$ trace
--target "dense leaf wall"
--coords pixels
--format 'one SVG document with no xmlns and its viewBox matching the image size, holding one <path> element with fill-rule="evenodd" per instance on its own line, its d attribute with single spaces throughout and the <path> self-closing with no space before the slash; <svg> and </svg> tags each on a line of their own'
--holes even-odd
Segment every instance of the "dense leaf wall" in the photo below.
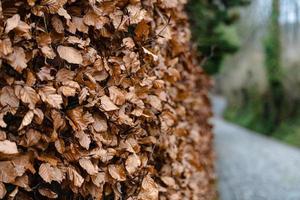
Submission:
<svg viewBox="0 0 300 200">
<path fill-rule="evenodd" d="M 0 197 L 15 199 L 139 199 L 147 200 L 162 199 L 211 199 L 215 198 L 211 126 L 207 122 L 211 114 L 207 93 L 210 81 L 195 61 L 194 50 L 189 47 L 190 33 L 186 16 L 183 10 L 185 1 L 173 0 L 158 1 L 154 0 L 117 0 L 113 1 L 91 0 L 35 0 L 15 1 L 2 1 L 0 17 L 0 55 L 1 59 L 0 78 L 1 87 L 0 100 Z"/>
</svg>

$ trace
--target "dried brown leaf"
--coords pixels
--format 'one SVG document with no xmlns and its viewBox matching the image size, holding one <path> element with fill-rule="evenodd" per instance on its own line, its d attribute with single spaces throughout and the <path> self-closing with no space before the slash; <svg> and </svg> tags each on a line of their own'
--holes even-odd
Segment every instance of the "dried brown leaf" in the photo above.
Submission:
<svg viewBox="0 0 300 200">
<path fill-rule="evenodd" d="M 14 92 L 14 89 L 13 88 L 9 86 L 6 86 L 1 89 L 0 98 L 0 102 L 3 107 L 8 106 L 17 108 L 18 106 L 19 108 L 19 100 L 16 96 Z"/>
<path fill-rule="evenodd" d="M 5 196 L 7 192 L 5 185 L 1 182 L 0 183 L 0 199 L 3 199 Z"/>
<path fill-rule="evenodd" d="M 24 127 L 30 124 L 31 124 L 32 121 L 34 116 L 34 112 L 31 110 L 29 110 L 25 115 L 18 130 L 20 130 Z"/>
<path fill-rule="evenodd" d="M 5 141 L 0 141 L 0 153 L 7 154 L 17 154 L 18 152 L 17 146 L 15 142 L 12 142 L 8 140 L 3 140 Z"/>
<path fill-rule="evenodd" d="M 54 192 L 48 188 L 39 188 L 38 190 L 41 195 L 51 199 L 55 199 L 58 198 L 58 194 Z"/>
<path fill-rule="evenodd" d="M 124 169 L 122 165 L 109 165 L 108 167 L 108 171 L 111 176 L 115 179 L 119 181 L 125 181 L 126 179 L 126 174 Z"/>
<path fill-rule="evenodd" d="M 75 64 L 82 64 L 83 60 L 81 53 L 76 49 L 72 47 L 64 46 L 58 46 L 57 50 L 59 54 L 60 57 L 70 63 Z"/>
<path fill-rule="evenodd" d="M 67 168 L 67 173 L 70 181 L 72 181 L 73 185 L 77 187 L 81 187 L 84 181 L 83 177 L 74 169 L 70 167 Z"/>
<path fill-rule="evenodd" d="M 92 175 L 96 175 L 98 172 L 98 167 L 91 162 L 92 161 L 86 158 L 81 158 L 79 161 L 80 166 L 87 171 L 88 174 Z"/>
<path fill-rule="evenodd" d="M 58 168 L 50 165 L 49 163 L 44 163 L 40 165 L 39 170 L 39 174 L 45 182 L 50 183 L 53 181 L 57 181 L 57 182 L 61 183 L 65 176 L 64 172 Z"/>
<path fill-rule="evenodd" d="M 106 111 L 112 111 L 120 109 L 112 102 L 108 96 L 105 95 L 100 98 L 101 104 L 101 108 Z"/>
<path fill-rule="evenodd" d="M 133 174 L 141 165 L 141 161 L 139 157 L 135 154 L 131 154 L 131 156 L 130 154 L 126 160 L 125 165 L 125 167 L 126 169 L 129 174 Z"/>
</svg>

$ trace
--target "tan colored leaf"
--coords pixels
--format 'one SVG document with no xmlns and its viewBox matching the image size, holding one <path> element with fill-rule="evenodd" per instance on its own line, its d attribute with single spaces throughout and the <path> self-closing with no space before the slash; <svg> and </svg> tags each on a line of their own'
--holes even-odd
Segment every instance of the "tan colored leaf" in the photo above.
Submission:
<svg viewBox="0 0 300 200">
<path fill-rule="evenodd" d="M 88 134 L 86 134 L 82 131 L 78 131 L 80 132 L 76 132 L 75 136 L 79 139 L 79 142 L 81 146 L 88 150 L 91 142 L 91 140 Z"/>
<path fill-rule="evenodd" d="M 40 132 L 36 130 L 33 129 L 29 129 L 26 133 L 24 138 L 20 141 L 19 145 L 26 146 L 24 147 L 28 147 L 38 144 L 38 143 L 40 140 L 42 136 Z"/>
<path fill-rule="evenodd" d="M 154 180 L 149 176 L 151 175 L 146 175 L 148 176 L 145 176 L 142 182 L 142 185 L 141 190 L 138 196 L 138 199 L 157 200 L 158 198 L 158 187 Z"/>
<path fill-rule="evenodd" d="M 128 37 L 126 39 L 125 37 L 122 41 L 124 46 L 130 49 L 134 48 L 135 46 L 135 44 L 132 38 Z"/>
<path fill-rule="evenodd" d="M 61 183 L 65 176 L 63 172 L 59 169 L 56 167 L 52 166 L 48 163 L 44 163 L 40 165 L 39 170 L 39 174 L 45 182 L 50 183 L 53 181 L 57 181 L 57 182 Z"/>
<path fill-rule="evenodd" d="M 0 130 L 0 141 L 6 140 L 7 138 L 5 131 Z"/>
<path fill-rule="evenodd" d="M 0 182 L 9 183 L 13 183 L 18 175 L 15 169 L 15 167 L 12 162 L 8 161 L 0 161 Z"/>
<path fill-rule="evenodd" d="M 39 188 L 38 190 L 41 195 L 47 197 L 51 199 L 54 199 L 58 198 L 58 194 L 57 194 L 48 188 Z"/>
<path fill-rule="evenodd" d="M 7 192 L 5 185 L 1 182 L 0 183 L 0 199 L 3 199 Z"/>
<path fill-rule="evenodd" d="M 96 132 L 102 132 L 107 131 L 108 127 L 106 119 L 97 114 L 94 114 L 93 117 L 95 121 L 94 120 L 93 127 Z"/>
<path fill-rule="evenodd" d="M 92 116 L 89 112 L 83 112 L 83 108 L 79 107 L 76 108 L 71 110 L 67 112 L 68 117 L 71 119 L 71 123 L 74 125 L 73 129 L 79 131 L 83 131 L 87 129 L 88 125 L 93 123 L 94 121 L 93 117 Z"/>
<path fill-rule="evenodd" d="M 139 157 L 135 154 L 131 154 L 131 156 L 130 154 L 126 160 L 125 165 L 125 167 L 129 174 L 133 174 L 141 165 L 141 161 Z"/>
<path fill-rule="evenodd" d="M 106 176 L 104 172 L 100 172 L 98 173 L 96 174 L 98 175 L 91 176 L 92 180 L 92 181 L 97 187 L 101 187 L 105 182 L 106 180 L 105 176 Z"/>
<path fill-rule="evenodd" d="M 78 17 L 74 17 L 73 15 L 72 20 L 72 22 L 76 28 L 79 32 L 88 33 L 88 26 L 85 24 L 84 23 L 83 18 Z"/>
<path fill-rule="evenodd" d="M 39 90 L 39 95 L 40 95 L 43 102 L 46 102 L 54 108 L 60 109 L 63 102 L 62 96 L 58 94 L 56 94 L 56 89 L 50 86 L 45 86 Z"/>
<path fill-rule="evenodd" d="M 68 13 L 67 10 L 66 10 L 62 7 L 60 7 L 57 12 L 58 15 L 62 16 L 66 19 L 71 19 L 71 17 Z"/>
<path fill-rule="evenodd" d="M 16 96 L 20 98 L 24 103 L 28 103 L 30 109 L 34 109 L 35 105 L 39 102 L 40 98 L 39 96 L 33 88 L 26 86 L 22 87 L 20 86 L 16 86 L 15 88 L 15 92 Z"/>
<path fill-rule="evenodd" d="M 59 139 L 60 140 L 56 140 L 55 143 L 55 147 L 57 151 L 61 154 L 63 154 L 65 150 L 65 144 L 63 140 Z"/>
<path fill-rule="evenodd" d="M 67 173 L 70 181 L 72 181 L 74 186 L 79 187 L 81 187 L 84 181 L 83 177 L 74 169 L 70 167 L 67 168 Z"/>
<path fill-rule="evenodd" d="M 60 112 L 59 112 L 54 109 L 52 109 L 51 112 L 51 117 L 53 121 L 53 125 L 55 130 L 57 130 L 61 128 L 65 127 L 66 123 L 65 124 L 65 119 L 63 117 Z"/>
<path fill-rule="evenodd" d="M 126 179 L 126 174 L 124 169 L 122 165 L 109 165 L 108 167 L 108 171 L 111 176 L 115 179 L 119 181 L 125 181 Z"/>
<path fill-rule="evenodd" d="M 142 47 L 144 51 L 144 53 L 148 54 L 152 56 L 154 61 L 157 61 L 158 60 L 158 56 L 154 54 L 150 51 L 147 49 L 143 47 Z"/>
<path fill-rule="evenodd" d="M 176 185 L 176 183 L 174 179 L 174 178 L 167 176 L 163 176 L 162 178 L 161 176 L 161 179 L 167 186 L 171 187 Z"/>
<path fill-rule="evenodd" d="M 41 81 L 45 81 L 45 80 L 49 81 L 50 80 L 54 80 L 54 78 L 51 74 L 51 68 L 45 66 L 43 67 L 42 67 L 40 71 L 37 73 L 36 74 Z"/>
<path fill-rule="evenodd" d="M 37 124 L 42 124 L 44 118 L 44 114 L 42 110 L 38 108 L 36 108 L 33 110 L 35 117 L 34 119 Z"/>
<path fill-rule="evenodd" d="M 74 71 L 71 71 L 65 68 L 63 68 L 59 70 L 56 75 L 56 81 L 60 83 L 68 81 L 72 81 L 74 79 L 75 73 Z"/>
<path fill-rule="evenodd" d="M 23 69 L 27 68 L 27 62 L 25 52 L 23 48 L 21 47 L 14 47 L 13 53 L 9 54 L 6 58 L 8 62 L 17 72 L 21 73 L 23 70 Z"/>
<path fill-rule="evenodd" d="M 97 29 L 103 28 L 104 25 L 109 22 L 109 19 L 107 17 L 101 16 L 98 15 L 91 11 L 89 12 L 84 16 L 83 21 L 86 25 L 90 26 L 94 26 L 96 30 Z"/>
<path fill-rule="evenodd" d="M 18 106 L 19 108 L 19 100 L 16 96 L 12 87 L 8 86 L 6 86 L 1 89 L 0 98 L 0 102 L 3 107 L 8 106 L 17 108 Z"/>
<path fill-rule="evenodd" d="M 149 95 L 148 98 L 149 102 L 151 106 L 159 111 L 163 110 L 162 109 L 162 104 L 160 99 L 155 95 Z"/>
<path fill-rule="evenodd" d="M 117 105 L 123 105 L 125 102 L 125 96 L 124 92 L 123 92 L 118 88 L 116 86 L 113 86 L 109 87 L 109 95 L 111 100 Z"/>
<path fill-rule="evenodd" d="M 51 18 L 51 23 L 54 29 L 57 33 L 64 33 L 64 27 L 63 23 L 59 17 L 57 16 L 55 16 Z"/>
<path fill-rule="evenodd" d="M 76 49 L 72 47 L 64 46 L 58 46 L 57 50 L 59 54 L 60 57 L 70 63 L 75 64 L 82 64 L 83 60 L 81 53 Z"/>
<path fill-rule="evenodd" d="M 101 108 L 103 108 L 103 110 L 108 111 L 112 111 L 120 109 L 110 100 L 108 96 L 105 95 L 100 98 L 101 104 Z"/>
<path fill-rule="evenodd" d="M 61 92 L 64 96 L 68 97 L 77 95 L 76 94 L 76 88 L 71 87 L 67 86 L 61 86 L 58 90 L 58 92 Z"/>
<path fill-rule="evenodd" d="M 25 115 L 18 130 L 20 130 L 24 127 L 30 124 L 31 124 L 32 121 L 34 116 L 34 112 L 31 110 L 29 110 Z"/>
<path fill-rule="evenodd" d="M 24 175 L 17 177 L 13 184 L 17 186 L 21 187 L 27 190 L 30 189 L 29 184 L 29 179 L 27 175 L 25 173 Z"/>
<path fill-rule="evenodd" d="M 20 21 L 20 16 L 19 14 L 15 14 L 15 15 L 7 19 L 6 22 L 5 33 L 9 33 L 9 32 L 17 27 Z"/>
<path fill-rule="evenodd" d="M 96 175 L 98 172 L 98 167 L 91 162 L 92 161 L 86 158 L 81 158 L 79 161 L 80 166 L 87 171 L 88 174 L 92 175 Z"/>
<path fill-rule="evenodd" d="M 143 10 L 140 6 L 136 5 L 130 5 L 126 7 L 128 8 L 127 9 L 130 15 L 130 21 L 132 24 L 136 24 L 143 20 L 145 17 L 147 12 L 145 11 L 147 10 Z"/>
<path fill-rule="evenodd" d="M 3 57 L 1 56 L 6 56 L 11 53 L 13 52 L 13 50 L 11 42 L 9 38 L 5 38 L 7 39 L 0 40 L 0 56 Z"/>
<path fill-rule="evenodd" d="M 17 154 L 18 152 L 17 146 L 15 142 L 12 142 L 8 140 L 3 140 L 5 141 L 0 141 L 0 153 L 7 154 Z"/>
</svg>

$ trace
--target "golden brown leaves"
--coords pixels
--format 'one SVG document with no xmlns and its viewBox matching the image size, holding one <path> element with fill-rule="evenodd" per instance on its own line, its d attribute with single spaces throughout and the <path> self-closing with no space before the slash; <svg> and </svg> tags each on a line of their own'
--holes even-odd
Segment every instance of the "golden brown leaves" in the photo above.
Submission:
<svg viewBox="0 0 300 200">
<path fill-rule="evenodd" d="M 0 6 L 0 17 L 2 21 L 0 45 L 1 82 L 0 95 L 0 175 L 0 198 L 10 198 L 29 199 L 33 197 L 52 199 L 67 199 L 71 196 L 81 199 L 106 199 L 110 197 L 141 200 L 172 199 L 214 199 L 206 196 L 206 192 L 212 194 L 210 187 L 213 182 L 213 176 L 210 146 L 211 134 L 207 119 L 210 113 L 206 104 L 208 80 L 196 63 L 189 44 L 190 32 L 187 28 L 187 20 L 183 10 L 185 1 L 170 0 L 158 1 L 143 1 L 61 0 L 16 0 L 11 3 L 7 1 Z"/>
</svg>

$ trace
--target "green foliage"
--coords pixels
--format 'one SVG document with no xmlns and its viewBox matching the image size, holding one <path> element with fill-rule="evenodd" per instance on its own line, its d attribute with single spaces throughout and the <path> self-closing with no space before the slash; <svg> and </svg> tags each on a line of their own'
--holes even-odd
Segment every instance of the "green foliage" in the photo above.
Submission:
<svg viewBox="0 0 300 200">
<path fill-rule="evenodd" d="M 279 19 L 280 15 L 280 0 L 272 0 L 272 7 L 271 18 L 267 37 L 264 43 L 265 49 L 265 63 L 269 87 L 268 96 L 267 95 L 268 101 L 266 102 L 267 112 L 268 112 L 265 119 L 268 123 L 272 123 L 273 125 L 269 131 L 267 131 L 271 133 L 279 124 L 281 120 L 282 116 L 282 111 L 284 94 L 284 90 L 282 81 L 281 56 L 281 39 Z"/>
<path fill-rule="evenodd" d="M 190 1 L 187 7 L 192 27 L 193 35 L 194 40 L 197 42 L 201 58 L 206 60 L 204 67 L 205 71 L 210 74 L 214 74 L 218 72 L 222 64 L 224 57 L 228 54 L 233 53 L 237 51 L 239 46 L 239 39 L 235 31 L 233 25 L 239 18 L 239 13 L 235 9 L 236 7 L 246 5 L 249 3 L 249 0 L 223 0 L 219 1 L 205 0 L 190 0 Z"/>
</svg>

